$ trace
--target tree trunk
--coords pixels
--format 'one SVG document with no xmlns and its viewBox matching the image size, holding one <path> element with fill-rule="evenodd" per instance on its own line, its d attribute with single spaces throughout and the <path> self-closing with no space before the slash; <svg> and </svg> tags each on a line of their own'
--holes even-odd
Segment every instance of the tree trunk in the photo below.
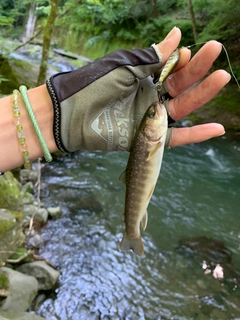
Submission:
<svg viewBox="0 0 240 320">
<path fill-rule="evenodd" d="M 194 40 L 195 44 L 197 41 L 197 35 L 196 26 L 196 22 L 193 9 L 192 1 L 190 0 L 188 0 L 188 5 L 190 16 L 191 16 L 192 28 Z"/>
<path fill-rule="evenodd" d="M 48 60 L 50 44 L 51 42 L 51 38 L 55 20 L 57 15 L 58 5 L 58 0 L 52 0 L 51 5 L 51 9 L 44 32 L 43 41 L 42 56 L 39 74 L 37 85 L 40 85 L 44 83 L 46 79 L 47 64 Z"/>
</svg>

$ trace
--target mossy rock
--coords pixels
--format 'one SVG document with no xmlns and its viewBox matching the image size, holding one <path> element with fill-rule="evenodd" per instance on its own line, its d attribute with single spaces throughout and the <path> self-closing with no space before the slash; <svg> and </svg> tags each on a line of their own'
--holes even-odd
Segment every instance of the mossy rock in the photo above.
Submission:
<svg viewBox="0 0 240 320">
<path fill-rule="evenodd" d="M 0 239 L 2 239 L 7 231 L 8 231 L 13 228 L 16 224 L 16 220 L 14 216 L 5 215 L 5 212 L 2 210 L 0 210 Z"/>
<path fill-rule="evenodd" d="M 0 297 L 7 297 L 9 293 L 9 281 L 7 276 L 0 270 Z"/>
<path fill-rule="evenodd" d="M 21 223 L 24 217 L 24 215 L 22 212 L 14 211 L 10 211 L 6 209 L 0 209 L 0 238 L 1 240 L 4 236 L 6 232 L 7 232 L 16 226 L 17 223 Z"/>
<path fill-rule="evenodd" d="M 25 239 L 22 229 L 22 220 L 24 215 L 20 212 L 12 211 L 5 209 L 0 209 L 0 265 L 3 265 L 6 260 L 22 245 Z"/>
<path fill-rule="evenodd" d="M 0 208 L 4 208 L 17 211 L 22 209 L 22 202 L 21 185 L 19 181 L 15 178 L 14 178 L 13 174 L 9 171 L 4 174 L 4 175 L 0 177 Z"/>
</svg>

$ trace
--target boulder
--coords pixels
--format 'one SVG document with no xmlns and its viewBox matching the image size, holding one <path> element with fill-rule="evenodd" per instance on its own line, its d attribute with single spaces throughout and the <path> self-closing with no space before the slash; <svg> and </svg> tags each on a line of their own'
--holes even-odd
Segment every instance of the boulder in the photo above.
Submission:
<svg viewBox="0 0 240 320">
<path fill-rule="evenodd" d="M 6 260 L 6 259 L 14 253 L 19 246 L 21 246 L 25 239 L 22 229 L 22 223 L 23 215 L 21 212 L 6 210 L 8 209 L 0 209 L 0 249 L 1 247 L 0 254 L 0 267 Z"/>
<path fill-rule="evenodd" d="M 46 223 L 48 219 L 48 213 L 47 209 L 43 208 L 39 208 L 38 210 L 37 208 L 37 211 L 34 216 L 34 221 L 36 221 Z"/>
<path fill-rule="evenodd" d="M 47 209 L 48 213 L 53 220 L 60 218 L 60 217 L 62 213 L 61 208 L 59 207 L 48 207 Z"/>
<path fill-rule="evenodd" d="M 46 319 L 39 316 L 25 312 L 21 312 L 13 311 L 9 310 L 11 311 L 0 311 L 0 320 L 44 320 Z"/>
<path fill-rule="evenodd" d="M 20 182 L 16 179 L 10 171 L 9 171 L 4 174 L 4 175 L 0 177 L 0 208 L 5 208 L 11 210 L 21 210 L 22 206 L 22 201 L 21 186 Z"/>
<path fill-rule="evenodd" d="M 32 276 L 37 279 L 38 283 L 38 290 L 49 290 L 53 288 L 56 284 L 57 281 L 60 274 L 59 272 L 48 265 L 43 261 L 33 261 L 35 262 L 26 263 L 17 268 L 18 271 Z"/>
<path fill-rule="evenodd" d="M 23 274 L 19 272 L 2 266 L 1 270 L 7 275 L 9 283 L 9 288 L 10 288 L 8 296 L 0 302 L 0 311 L 6 311 L 10 310 L 17 311 L 27 311 L 30 307 L 37 294 L 38 290 L 38 282 L 34 277 Z"/>
</svg>

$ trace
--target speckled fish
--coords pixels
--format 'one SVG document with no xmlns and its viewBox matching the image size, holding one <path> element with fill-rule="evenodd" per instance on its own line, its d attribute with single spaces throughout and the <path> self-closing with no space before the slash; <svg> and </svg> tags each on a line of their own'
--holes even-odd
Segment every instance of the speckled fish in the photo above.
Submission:
<svg viewBox="0 0 240 320">
<path fill-rule="evenodd" d="M 126 169 L 119 179 L 126 184 L 125 209 L 124 215 L 125 227 L 125 231 L 120 246 L 120 250 L 128 250 L 132 249 L 134 253 L 140 256 L 143 254 L 144 250 L 140 230 L 140 224 L 144 231 L 147 225 L 147 208 L 152 195 L 160 172 L 168 124 L 167 123 L 167 113 L 165 107 L 159 101 L 151 105 L 146 112 L 141 122 L 132 144 Z"/>
</svg>

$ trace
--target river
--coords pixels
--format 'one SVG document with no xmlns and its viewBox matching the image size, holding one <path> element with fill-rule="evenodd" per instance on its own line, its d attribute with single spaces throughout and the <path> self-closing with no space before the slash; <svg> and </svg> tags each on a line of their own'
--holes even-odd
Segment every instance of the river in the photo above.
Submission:
<svg viewBox="0 0 240 320">
<path fill-rule="evenodd" d="M 125 167 L 128 157 L 128 153 L 78 152 L 43 166 L 42 173 L 42 200 L 45 205 L 61 206 L 63 213 L 60 219 L 50 221 L 41 231 L 44 243 L 40 250 L 40 254 L 57 266 L 61 272 L 56 294 L 49 297 L 41 306 L 37 313 L 49 320 L 82 320 L 112 319 L 130 320 L 195 319 L 199 320 L 220 319 L 240 319 L 240 218 L 240 143 L 224 136 L 201 144 L 184 146 L 165 152 L 161 173 L 148 209 L 149 217 L 147 229 L 142 233 L 145 250 L 144 256 L 139 257 L 130 252 L 119 252 L 119 245 L 124 227 L 123 218 L 125 186 L 117 179 Z M 188 245 L 194 241 L 198 243 L 198 250 L 192 250 Z"/>
</svg>

